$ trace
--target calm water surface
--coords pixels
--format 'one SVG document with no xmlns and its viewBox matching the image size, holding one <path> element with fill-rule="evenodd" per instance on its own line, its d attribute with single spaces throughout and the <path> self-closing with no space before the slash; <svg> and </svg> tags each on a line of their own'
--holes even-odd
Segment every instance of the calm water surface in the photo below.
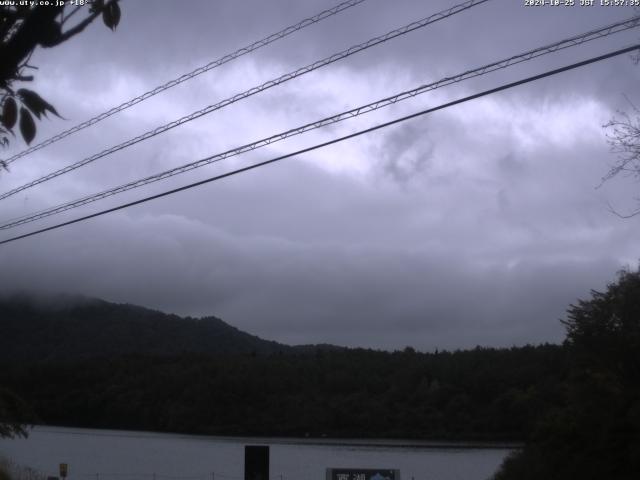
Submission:
<svg viewBox="0 0 640 480">
<path fill-rule="evenodd" d="M 27 465 L 50 475 L 57 475 L 59 463 L 69 463 L 69 480 L 242 480 L 244 468 L 244 445 L 270 445 L 270 475 L 272 480 L 324 480 L 326 467 L 383 468 L 400 469 L 402 480 L 472 480 L 485 480 L 493 474 L 509 451 L 505 448 L 462 448 L 458 445 L 437 446 L 428 443 L 412 442 L 355 440 L 351 441 L 279 439 L 229 438 L 50 427 L 35 427 L 28 439 L 0 440 L 0 455 L 19 464 Z"/>
</svg>

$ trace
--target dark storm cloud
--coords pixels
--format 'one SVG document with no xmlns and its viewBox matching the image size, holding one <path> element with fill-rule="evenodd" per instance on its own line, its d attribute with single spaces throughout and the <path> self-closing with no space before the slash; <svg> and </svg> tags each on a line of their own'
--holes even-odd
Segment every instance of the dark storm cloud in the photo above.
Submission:
<svg viewBox="0 0 640 480">
<path fill-rule="evenodd" d="M 640 70 L 627 57 L 618 59 L 456 107 L 280 164 L 0 248 L 0 289 L 79 293 L 190 315 L 216 315 L 238 327 L 269 338 L 292 343 L 323 342 L 389 348 L 411 345 L 426 349 L 559 341 L 564 333 L 558 320 L 570 303 L 609 282 L 620 267 L 637 262 L 638 222 L 621 220 L 607 212 L 607 201 L 623 206 L 632 201 L 638 184 L 622 179 L 594 189 L 612 159 L 601 127 L 624 103 L 623 93 L 633 94 Z M 4 218 L 42 208 L 199 158 L 430 81 L 578 33 L 633 14 L 626 9 L 525 9 L 520 3 L 496 0 L 207 116 L 2 203 Z M 42 138 L 329 6 L 334 2 L 283 2 L 153 2 L 123 2 L 123 21 L 115 34 L 98 24 L 69 44 L 33 56 L 40 69 L 37 87 L 69 120 L 39 124 Z M 312 61 L 452 5 L 449 1 L 428 2 L 371 0 L 339 16 L 189 82 L 17 163 L 1 183 L 14 186 Z M 378 113 L 305 136 L 101 203 L 103 208 L 293 150 L 531 74 L 616 48 L 637 39 L 637 32 L 564 52 L 421 97 Z M 89 214 L 99 204 L 79 210 Z"/>
<path fill-rule="evenodd" d="M 412 123 L 405 127 L 392 130 L 386 133 L 382 142 L 384 146 L 371 155 L 378 159 L 384 172 L 397 182 L 407 182 L 428 167 L 428 163 L 433 155 L 433 144 L 423 123 Z"/>
<path fill-rule="evenodd" d="M 557 340 L 560 336 L 559 319 L 568 301 L 584 295 L 617 267 L 613 261 L 562 262 L 525 262 L 511 266 L 482 266 L 472 251 L 465 255 L 465 243 L 459 244 L 454 258 L 438 255 L 446 246 L 407 249 L 392 247 L 389 238 L 377 246 L 360 246 L 347 242 L 328 243 L 320 237 L 292 240 L 270 234 L 233 234 L 199 220 L 188 220 L 179 215 L 150 215 L 133 212 L 54 234 L 49 239 L 35 238 L 1 252 L 5 275 L 3 290 L 33 288 L 51 291 L 77 291 L 118 301 L 134 301 L 168 310 L 191 314 L 216 313 L 237 326 L 267 337 L 289 342 L 327 341 L 353 345 L 402 348 L 406 343 L 426 349 Z M 292 216 L 298 229 L 303 217 L 326 224 L 339 207 L 335 206 L 323 215 L 311 193 L 297 201 L 303 211 Z M 366 216 L 364 209 L 348 205 L 330 227 L 339 232 L 351 217 Z M 380 232 L 395 225 L 391 216 L 372 211 L 369 215 Z M 313 169 L 293 167 L 294 176 L 317 180 L 324 175 Z M 289 199 L 268 194 L 270 200 L 284 210 Z M 323 178 L 331 194 L 340 195 L 330 178 Z M 375 226 L 363 227 L 371 235 L 376 235 Z M 236 198 L 227 191 L 226 199 L 232 203 Z M 22 261 L 28 256 L 30 262 L 28 270 Z M 242 215 L 245 222 L 251 220 L 247 211 Z M 253 215 L 264 216 L 259 208 Z M 272 224 L 273 231 L 284 230 Z"/>
<path fill-rule="evenodd" d="M 292 163 L 287 167 L 223 186 L 222 191 L 206 193 L 210 202 L 197 217 L 190 206 L 200 195 L 158 207 L 158 213 L 133 211 L 84 226 L 15 244 L 1 253 L 7 281 L 2 288 L 63 290 L 105 297 L 116 301 L 136 302 L 179 313 L 197 315 L 215 313 L 238 327 L 281 341 L 296 343 L 323 341 L 353 345 L 400 348 L 407 344 L 426 349 L 464 347 L 479 344 L 503 345 L 556 340 L 561 337 L 560 319 L 568 302 L 587 294 L 589 288 L 597 287 L 619 267 L 609 256 L 599 260 L 570 260 L 565 255 L 578 250 L 556 251 L 557 260 L 537 261 L 538 253 L 509 265 L 499 260 L 515 253 L 485 248 L 493 233 L 478 229 L 475 238 L 463 239 L 436 224 L 421 226 L 407 239 L 406 217 L 414 217 L 421 206 L 409 207 L 406 193 L 398 191 L 382 205 L 374 189 L 329 176 L 316 168 Z M 455 224 L 455 208 L 445 212 Z M 282 190 L 282 184 L 299 186 Z M 29 257 L 29 268 L 25 269 L 24 258 Z M 228 204 L 241 207 L 229 211 Z M 315 189 L 303 188 L 313 182 Z M 174 213 L 160 213 L 168 208 Z"/>
</svg>

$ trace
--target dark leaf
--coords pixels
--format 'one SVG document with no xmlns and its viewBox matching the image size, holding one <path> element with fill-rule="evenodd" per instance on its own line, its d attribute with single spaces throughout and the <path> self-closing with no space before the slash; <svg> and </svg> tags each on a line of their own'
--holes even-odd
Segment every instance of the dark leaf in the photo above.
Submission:
<svg viewBox="0 0 640 480">
<path fill-rule="evenodd" d="M 51 47 L 55 46 L 59 44 L 61 40 L 61 24 L 57 22 L 53 21 L 41 26 L 39 30 L 38 41 L 39 44 L 44 47 Z"/>
<path fill-rule="evenodd" d="M 48 111 L 61 118 L 61 117 L 53 106 L 47 102 L 35 92 L 27 89 L 21 89 L 17 92 L 25 106 L 27 106 L 35 115 L 39 120 L 42 113 L 46 116 L 46 112 Z"/>
<path fill-rule="evenodd" d="M 22 107 L 20 109 L 20 130 L 24 140 L 28 145 L 35 138 L 36 128 L 34 120 L 29 111 L 26 108 Z"/>
<path fill-rule="evenodd" d="M 121 11 L 119 5 L 115 0 L 112 4 L 113 15 L 114 23 L 114 29 L 119 25 L 121 17 Z"/>
<path fill-rule="evenodd" d="M 121 13 L 119 5 L 116 1 L 112 1 L 108 4 L 107 4 L 102 14 L 103 21 L 108 28 L 115 30 L 120 21 Z"/>
<path fill-rule="evenodd" d="M 7 138 L 7 143 L 8 141 L 8 139 L 6 134 L 10 133 L 11 135 L 15 137 L 15 132 L 14 134 L 13 130 L 8 130 L 2 127 L 0 127 L 0 134 L 1 134 L 3 138 Z"/>
<path fill-rule="evenodd" d="M 17 120 L 17 105 L 14 99 L 8 96 L 4 103 L 1 122 L 3 126 L 10 130 L 13 128 Z"/>
</svg>

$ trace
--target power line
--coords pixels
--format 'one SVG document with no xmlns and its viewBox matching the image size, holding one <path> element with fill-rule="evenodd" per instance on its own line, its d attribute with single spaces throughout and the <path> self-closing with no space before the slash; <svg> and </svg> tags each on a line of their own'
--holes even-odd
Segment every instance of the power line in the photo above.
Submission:
<svg viewBox="0 0 640 480">
<path fill-rule="evenodd" d="M 241 48 L 232 53 L 227 54 L 203 66 L 197 68 L 188 73 L 182 75 L 113 108 L 43 141 L 12 156 L 4 161 L 7 165 L 33 152 L 41 149 L 77 132 L 95 124 L 115 114 L 131 107 L 166 90 L 206 72 L 225 64 L 240 57 L 288 36 L 298 31 L 355 6 L 368 0 L 347 0 L 330 9 L 321 12 L 283 29 L 251 44 Z"/>
<path fill-rule="evenodd" d="M 290 130 L 217 154 L 100 192 L 30 214 L 9 220 L 0 225 L 0 230 L 4 230 L 35 221 L 115 195 L 136 188 L 158 181 L 250 151 L 263 147 L 290 137 L 302 134 L 309 131 L 368 113 L 433 90 L 515 65 L 563 49 L 573 47 L 592 40 L 602 38 L 640 25 L 640 15 L 632 18 L 575 36 L 541 47 L 474 69 L 399 93 Z"/>
<path fill-rule="evenodd" d="M 632 46 L 614 51 L 607 54 L 585 60 L 506 84 L 469 96 L 405 116 L 344 136 L 271 159 L 244 167 L 167 191 L 81 217 L 4 240 L 0 241 L 0 245 L 26 238 L 42 233 L 80 222 L 147 202 L 232 176 L 321 148 L 353 138 L 421 116 L 482 97 L 564 72 L 640 49 L 640 43 Z"/>
<path fill-rule="evenodd" d="M 55 171 L 0 195 L 0 200 L 7 198 L 22 191 L 72 171 L 95 161 L 103 157 L 121 150 L 217 110 L 288 81 L 372 47 L 454 15 L 490 0 L 469 0 L 452 7 L 379 36 L 303 67 L 228 98 L 217 103 L 209 106 L 122 143 Z"/>
</svg>

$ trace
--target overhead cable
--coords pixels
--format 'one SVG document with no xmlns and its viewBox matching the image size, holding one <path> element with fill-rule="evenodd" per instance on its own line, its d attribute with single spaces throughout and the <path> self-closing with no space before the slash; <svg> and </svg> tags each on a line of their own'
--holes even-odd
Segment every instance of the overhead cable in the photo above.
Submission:
<svg viewBox="0 0 640 480">
<path fill-rule="evenodd" d="M 337 53 L 240 93 L 169 123 L 79 161 L 1 194 L 0 201 L 20 192 L 82 167 L 106 156 L 148 139 L 234 103 L 335 62 L 372 47 L 454 15 L 490 0 L 469 0 L 418 21 L 413 22 L 404 26 Z"/>
<path fill-rule="evenodd" d="M 97 123 L 171 88 L 191 79 L 201 74 L 223 65 L 240 57 L 288 36 L 298 31 L 366 1 L 368 0 L 347 0 L 330 9 L 321 12 L 253 43 L 221 57 L 146 92 L 66 130 L 42 141 L 4 160 L 7 165 L 19 159 Z"/>
<path fill-rule="evenodd" d="M 614 51 L 607 54 L 585 60 L 506 84 L 469 96 L 405 116 L 344 136 L 271 159 L 244 167 L 180 187 L 104 210 L 24 234 L 0 241 L 0 245 L 5 244 L 77 223 L 167 196 L 232 176 L 268 165 L 353 138 L 440 110 L 515 87 L 521 85 L 540 80 L 544 78 L 610 58 L 632 52 L 640 49 L 640 43 L 632 46 Z"/>
<path fill-rule="evenodd" d="M 33 213 L 9 220 L 0 225 L 0 230 L 4 230 L 35 221 L 115 195 L 214 163 L 221 161 L 227 158 L 245 153 L 300 134 L 374 111 L 427 92 L 537 58 L 541 56 L 636 27 L 640 26 L 640 15 L 630 19 L 581 34 L 498 61 L 412 89 L 304 125 L 213 155 L 103 191 Z"/>
</svg>

